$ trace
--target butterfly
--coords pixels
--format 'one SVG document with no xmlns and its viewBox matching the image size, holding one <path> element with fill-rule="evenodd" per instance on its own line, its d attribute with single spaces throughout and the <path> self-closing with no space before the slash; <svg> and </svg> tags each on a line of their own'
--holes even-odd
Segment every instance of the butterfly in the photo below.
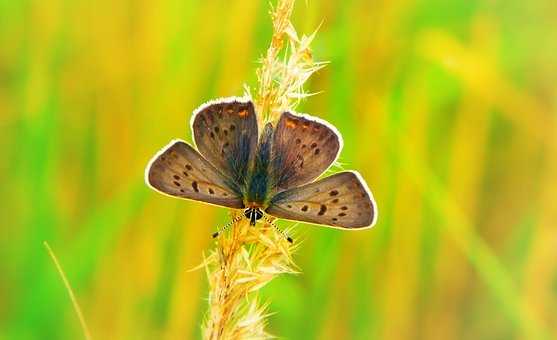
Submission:
<svg viewBox="0 0 557 340">
<path fill-rule="evenodd" d="M 280 218 L 345 229 L 360 229 L 373 226 L 377 218 L 377 207 L 370 190 L 357 171 L 345 171 L 314 181 L 336 161 L 343 144 L 340 134 L 333 125 L 318 118 L 287 111 L 281 114 L 276 126 L 269 122 L 265 125 L 260 134 L 254 104 L 249 98 L 230 97 L 209 102 L 199 107 L 192 115 L 191 124 L 195 147 L 181 140 L 174 140 L 156 154 L 146 167 L 145 180 L 148 186 L 161 193 L 175 197 L 194 200 L 235 209 L 244 209 L 244 215 L 253 225 L 266 214 Z"/>
</svg>

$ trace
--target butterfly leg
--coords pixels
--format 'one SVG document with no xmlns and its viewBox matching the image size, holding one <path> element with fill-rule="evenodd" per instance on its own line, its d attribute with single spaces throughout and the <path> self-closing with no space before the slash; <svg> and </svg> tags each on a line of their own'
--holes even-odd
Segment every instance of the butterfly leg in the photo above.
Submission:
<svg viewBox="0 0 557 340">
<path fill-rule="evenodd" d="M 267 223 L 268 223 L 272 226 L 280 233 L 285 237 L 288 242 L 292 244 L 293 242 L 293 238 L 289 236 L 287 232 L 282 230 L 275 224 L 273 220 L 266 215 L 263 215 L 263 217 Z"/>
<path fill-rule="evenodd" d="M 216 232 L 212 234 L 212 238 L 216 238 L 217 237 L 228 228 L 232 225 L 239 221 L 243 218 L 240 214 L 239 216 L 234 217 L 231 221 L 224 226 L 222 227 Z"/>
</svg>

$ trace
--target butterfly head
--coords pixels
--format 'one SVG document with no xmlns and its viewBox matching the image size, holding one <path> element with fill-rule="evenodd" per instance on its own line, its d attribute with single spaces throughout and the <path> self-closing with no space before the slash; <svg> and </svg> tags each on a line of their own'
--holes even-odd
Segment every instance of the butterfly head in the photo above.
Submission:
<svg viewBox="0 0 557 340">
<path fill-rule="evenodd" d="M 244 210 L 244 216 L 250 220 L 250 225 L 255 226 L 257 220 L 261 219 L 263 217 L 263 213 L 261 209 L 258 207 L 249 207 Z"/>
</svg>

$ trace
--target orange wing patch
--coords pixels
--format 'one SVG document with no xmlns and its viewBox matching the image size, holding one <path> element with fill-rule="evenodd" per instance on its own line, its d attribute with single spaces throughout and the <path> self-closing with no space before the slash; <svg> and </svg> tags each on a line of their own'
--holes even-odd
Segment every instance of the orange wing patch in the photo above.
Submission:
<svg viewBox="0 0 557 340">
<path fill-rule="evenodd" d="M 286 127 L 289 128 L 296 128 L 297 126 L 297 121 L 291 119 L 287 119 L 286 122 Z"/>
</svg>

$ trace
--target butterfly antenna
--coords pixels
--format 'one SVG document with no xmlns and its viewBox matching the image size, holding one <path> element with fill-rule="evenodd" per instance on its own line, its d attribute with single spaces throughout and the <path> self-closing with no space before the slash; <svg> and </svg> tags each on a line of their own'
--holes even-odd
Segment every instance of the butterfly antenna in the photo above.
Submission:
<svg viewBox="0 0 557 340">
<path fill-rule="evenodd" d="M 268 223 L 275 228 L 278 232 L 282 234 L 288 242 L 292 244 L 293 242 L 293 238 L 289 236 L 289 234 L 285 231 L 281 230 L 274 222 L 273 220 L 266 215 L 263 216 L 263 217 L 267 223 Z"/>
<path fill-rule="evenodd" d="M 239 216 L 234 217 L 231 221 L 224 226 L 219 229 L 219 230 L 212 234 L 212 239 L 216 238 L 232 225 L 239 221 L 243 218 L 242 215 L 237 215 Z"/>
</svg>

